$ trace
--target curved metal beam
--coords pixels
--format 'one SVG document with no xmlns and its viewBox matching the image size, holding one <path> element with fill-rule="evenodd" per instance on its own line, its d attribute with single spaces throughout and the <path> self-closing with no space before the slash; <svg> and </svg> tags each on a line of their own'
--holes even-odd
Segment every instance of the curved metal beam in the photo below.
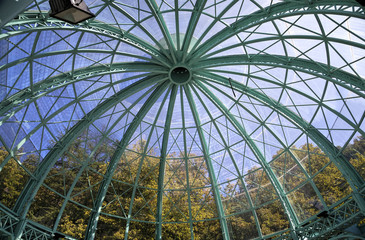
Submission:
<svg viewBox="0 0 365 240">
<path fill-rule="evenodd" d="M 285 149 L 294 160 L 295 162 L 299 167 L 305 175 L 309 182 L 313 188 L 325 209 L 329 209 L 328 208 L 322 196 L 317 187 L 314 183 L 306 170 L 297 157 L 292 151 L 290 148 L 290 146 L 286 146 L 282 139 L 268 126 L 265 120 L 263 121 L 249 109 L 240 102 L 235 99 L 230 95 L 228 94 L 223 90 L 218 87 L 220 86 L 215 86 L 206 82 L 207 85 L 224 95 L 225 97 L 231 99 L 229 100 L 233 101 L 251 115 L 260 125 L 264 126 L 267 131 L 276 139 L 283 149 Z M 231 105 L 233 106 L 227 110 L 231 111 L 229 110 L 235 106 L 236 105 Z M 231 86 L 227 86 L 225 87 L 229 87 Z"/>
<path fill-rule="evenodd" d="M 36 59 L 59 55 L 68 54 L 76 54 L 74 55 L 86 53 L 104 54 L 112 56 L 119 55 L 141 59 L 147 61 L 147 63 L 152 62 L 150 63 L 158 64 L 158 62 L 148 58 L 138 55 L 131 54 L 123 52 L 119 52 L 114 50 L 94 49 L 79 49 L 75 48 L 75 49 L 66 50 L 62 50 L 49 52 L 44 52 L 37 54 L 30 54 L 29 56 L 22 58 L 16 60 L 0 66 L 0 71 L 2 71 L 6 69 L 21 63 L 32 61 L 36 60 Z M 132 62 L 126 62 L 126 64 L 130 64 Z"/>
<path fill-rule="evenodd" d="M 191 200 L 191 192 L 190 179 L 189 168 L 189 164 L 188 160 L 189 156 L 187 141 L 186 131 L 185 114 L 185 110 L 183 94 L 183 86 L 180 86 L 180 97 L 181 111 L 182 125 L 183 131 L 182 129 L 183 134 L 184 150 L 184 159 L 186 176 L 186 180 L 187 192 L 188 199 L 189 219 L 190 235 L 191 240 L 194 240 L 193 221 L 192 205 Z"/>
<path fill-rule="evenodd" d="M 208 172 L 211 183 L 211 187 L 212 189 L 215 202 L 217 209 L 223 237 L 224 240 L 230 240 L 229 233 L 227 222 L 225 216 L 222 202 L 217 182 L 211 159 L 209 154 L 209 150 L 206 142 L 206 138 L 204 136 L 204 132 L 201 126 L 200 118 L 192 95 L 190 90 L 190 86 L 184 86 L 185 93 L 193 116 L 199 137 L 202 146 L 201 146 L 207 167 Z"/>
<path fill-rule="evenodd" d="M 169 60 L 151 45 L 135 36 L 125 31 L 121 31 L 120 29 L 95 20 L 90 20 L 87 25 L 72 25 L 56 19 L 50 18 L 46 12 L 37 13 L 31 12 L 24 12 L 21 19 L 17 19 L 13 20 L 4 26 L 3 29 L 7 31 L 0 34 L 0 39 L 8 38 L 16 35 L 38 31 L 62 30 L 86 32 L 105 36 L 128 44 L 147 53 L 148 54 L 157 61 L 164 65 Z"/>
<path fill-rule="evenodd" d="M 124 239 L 127 240 L 129 235 L 129 231 L 131 219 L 132 217 L 134 201 L 138 186 L 138 184 L 140 177 L 140 173 L 141 173 L 144 161 L 147 156 L 147 152 L 149 147 L 150 142 L 152 138 L 153 133 L 156 127 L 156 125 L 160 115 L 168 96 L 168 94 L 167 93 L 161 103 L 161 105 L 158 110 L 154 121 L 151 127 L 151 129 L 145 145 L 143 151 L 141 160 L 140 160 L 134 181 L 132 193 L 131 197 L 131 201 L 129 205 L 126 227 L 124 237 L 125 235 Z M 156 141 L 157 142 L 159 141 L 159 137 Z"/>
<path fill-rule="evenodd" d="M 266 37 L 250 40 L 244 41 L 243 43 L 239 43 L 231 45 L 227 47 L 222 48 L 204 55 L 204 59 L 208 58 L 215 55 L 237 47 L 244 47 L 250 44 L 269 41 L 281 41 L 295 39 L 307 40 L 309 39 L 313 40 L 322 41 L 326 40 L 330 43 L 337 43 L 344 44 L 349 46 L 356 47 L 361 49 L 365 49 L 365 44 L 361 44 L 361 43 L 333 37 L 327 37 L 312 35 L 286 35 L 282 36 L 278 35 L 279 36 L 274 36 Z"/>
<path fill-rule="evenodd" d="M 198 46 L 199 44 L 204 38 L 211 30 L 217 22 L 221 20 L 221 19 L 228 11 L 232 9 L 232 7 L 240 0 L 231 0 L 230 3 L 226 5 L 216 17 L 206 14 L 210 17 L 215 19 L 209 24 L 209 25 L 199 38 L 193 46 L 191 50 L 191 53 L 195 52 L 195 50 Z"/>
<path fill-rule="evenodd" d="M 194 65 L 194 70 L 198 71 L 209 68 L 233 65 L 258 65 L 278 67 L 289 69 L 306 73 L 328 80 L 354 92 L 363 97 L 364 93 L 360 91 L 365 91 L 365 80 L 358 77 L 343 70 L 329 69 L 328 65 L 321 63 L 299 58 L 292 58 L 280 55 L 263 55 L 234 55 L 218 57 L 200 61 Z"/>
<path fill-rule="evenodd" d="M 155 19 L 164 37 L 164 39 L 167 45 L 167 49 L 169 50 L 171 57 L 172 62 L 175 64 L 177 63 L 177 60 L 175 55 L 176 51 L 171 35 L 164 19 L 155 0 L 145 0 L 146 3 L 151 11 L 151 12 Z"/>
<path fill-rule="evenodd" d="M 250 75 L 250 77 L 266 81 L 271 84 L 276 85 L 279 87 L 285 88 L 294 92 L 312 101 L 312 102 L 322 106 L 322 107 L 335 114 L 350 126 L 354 128 L 357 131 L 364 136 L 365 136 L 365 131 L 360 128 L 360 123 L 357 125 L 341 113 L 334 109 L 330 107 L 326 104 L 315 98 L 310 96 L 309 95 L 304 93 L 299 89 L 293 88 L 275 81 L 263 78 L 258 76 Z M 210 75 L 211 76 L 216 76 L 215 74 L 211 75 L 210 74 L 205 72 L 206 71 L 201 71 L 201 73 Z M 229 86 L 225 86 L 227 87 L 230 88 L 230 84 Z"/>
<path fill-rule="evenodd" d="M 193 11 L 188 24 L 187 32 L 186 32 L 183 40 L 182 47 L 181 51 L 183 55 L 182 57 L 182 61 L 184 62 L 186 57 L 187 56 L 189 47 L 191 43 L 191 39 L 193 38 L 193 34 L 197 26 L 197 24 L 204 8 L 207 2 L 207 0 L 199 0 L 201 1 L 196 1 Z"/>
<path fill-rule="evenodd" d="M 107 137 L 107 136 L 122 119 L 144 98 L 153 90 L 151 89 L 147 91 L 137 99 L 123 112 L 105 132 L 103 132 L 102 137 L 95 146 L 91 153 L 89 154 L 88 158 L 83 161 L 80 169 L 75 177 L 73 182 L 69 188 L 67 194 L 58 214 L 55 222 L 53 226 L 53 231 L 56 231 L 59 223 L 63 214 L 64 209 L 66 208 L 67 204 L 71 199 L 71 195 L 73 192 L 74 188 L 78 182 L 79 179 L 84 171 L 88 166 L 90 159 L 98 149 L 99 147 Z"/>
<path fill-rule="evenodd" d="M 198 47 L 193 53 L 189 55 L 188 59 L 198 59 L 205 53 L 220 43 L 240 32 L 263 23 L 290 16 L 310 14 L 332 14 L 350 16 L 360 18 L 364 18 L 364 9 L 360 6 L 355 1 L 351 0 L 336 1 L 336 2 L 329 0 L 320 0 L 316 1 L 304 1 L 286 2 L 273 5 L 258 11 L 248 16 L 246 16 L 222 30 Z"/>
<path fill-rule="evenodd" d="M 365 181 L 353 167 L 344 157 L 342 153 L 321 133 L 317 129 L 306 122 L 301 118 L 283 105 L 279 103 L 265 95 L 239 83 L 232 81 L 232 87 L 236 89 L 261 102 L 279 113 L 308 135 L 326 154 L 333 162 L 343 175 L 348 182 L 356 196 L 359 195 L 359 190 L 365 183 Z M 220 76 L 210 76 L 206 75 L 199 77 L 204 81 L 206 80 L 227 86 L 229 86 L 229 80 Z M 361 211 L 365 211 L 365 200 L 357 199 L 357 201 L 363 210 Z"/>
<path fill-rule="evenodd" d="M 228 144 L 220 129 L 219 128 L 217 123 L 204 102 L 200 96 L 195 89 L 196 88 L 192 88 L 196 96 L 199 100 L 201 104 L 204 108 L 210 119 L 217 131 L 224 146 L 224 150 L 225 148 L 228 153 L 230 158 L 231 159 L 238 177 L 239 181 L 241 185 L 244 190 L 245 194 L 251 208 L 251 211 L 254 218 L 259 237 L 262 237 L 262 233 L 258 219 L 253 202 L 246 185 L 243 180 L 244 178 L 239 169 L 236 162 L 229 145 Z"/>
<path fill-rule="evenodd" d="M 46 156 L 36 169 L 34 173 L 35 178 L 30 179 L 19 196 L 13 210 L 18 214 L 20 221 L 16 228 L 16 239 L 20 239 L 26 222 L 26 217 L 32 201 L 41 185 L 49 172 L 57 160 L 74 140 L 95 120 L 112 107 L 121 101 L 137 92 L 141 89 L 153 85 L 165 79 L 156 78 L 151 78 L 143 79 L 125 88 L 112 96 L 97 106 L 97 107 L 87 114 L 62 137 L 47 154 Z"/>
<path fill-rule="evenodd" d="M 229 120 L 239 133 L 248 145 L 252 152 L 260 163 L 263 169 L 274 188 L 285 211 L 287 215 L 292 233 L 293 233 L 299 224 L 299 222 L 297 218 L 294 210 L 281 185 L 270 166 L 266 160 L 265 157 L 241 124 L 239 122 L 229 111 L 223 103 L 205 86 L 199 81 L 195 81 L 193 85 L 197 86 L 216 107 L 221 110 L 222 114 Z M 293 240 L 298 238 L 292 234 Z"/>
<path fill-rule="evenodd" d="M 146 76 L 144 73 L 143 75 L 139 75 L 131 77 L 118 81 L 117 81 L 110 85 L 105 85 L 94 90 L 88 92 L 84 94 L 78 98 L 73 100 L 59 108 L 51 114 L 45 118 L 44 117 L 42 122 L 40 122 L 37 126 L 33 127 L 31 131 L 25 136 L 23 138 L 15 147 L 13 147 L 12 151 L 4 160 L 0 165 L 0 169 L 2 169 L 5 165 L 11 158 L 14 154 L 14 152 L 18 151 L 23 145 L 26 141 L 30 139 L 31 136 L 43 126 L 45 126 L 44 121 L 46 123 L 52 119 L 57 115 L 69 107 L 90 96 L 103 89 L 108 88 L 116 84 L 126 81 L 135 79 L 141 77 Z M 18 108 L 16 108 L 10 112 L 3 118 L 1 119 L 0 124 L 1 126 L 8 119 L 23 108 L 29 104 L 24 104 L 25 106 L 20 105 Z M 33 175 L 26 170 L 25 170 L 29 175 L 33 177 Z M 29 103 L 34 101 L 37 99 L 30 99 Z"/>
<path fill-rule="evenodd" d="M 0 125 L 12 116 L 19 110 L 28 105 L 44 95 L 57 89 L 87 78 L 109 74 L 128 72 L 144 72 L 147 68 L 156 74 L 159 73 L 167 73 L 166 69 L 158 65 L 149 63 L 139 63 L 120 63 L 108 65 L 91 67 L 89 68 L 79 69 L 72 72 L 65 73 L 36 83 L 16 93 L 0 102 L 0 115 L 2 118 L 0 121 Z"/>
<path fill-rule="evenodd" d="M 170 99 L 166 116 L 162 144 L 161 149 L 160 160 L 158 180 L 157 204 L 156 217 L 156 232 L 155 239 L 158 240 L 162 239 L 162 225 L 163 203 L 164 187 L 165 167 L 167 159 L 168 144 L 170 132 L 171 123 L 173 112 L 174 107 L 177 94 L 177 85 L 173 84 L 172 87 Z"/>
<path fill-rule="evenodd" d="M 109 2 L 110 6 L 111 6 L 117 11 L 118 11 L 129 19 L 134 23 L 134 26 L 129 29 L 128 28 L 128 32 L 132 31 L 133 28 L 137 27 L 145 33 L 160 49 L 160 53 L 162 52 L 166 54 L 163 56 L 169 59 L 169 61 L 164 61 L 165 64 L 168 64 L 172 59 L 170 55 L 168 54 L 168 50 L 163 48 L 163 47 L 159 41 L 159 39 L 156 39 L 151 32 L 150 32 L 142 25 L 140 23 L 147 20 L 149 17 L 142 19 L 144 20 L 138 21 L 127 12 L 118 5 L 113 2 L 114 1 L 111 2 L 104 0 L 105 2 Z M 152 16 L 151 14 L 150 18 Z"/>
<path fill-rule="evenodd" d="M 118 163 L 119 162 L 135 131 L 145 116 L 153 105 L 168 87 L 170 81 L 165 81 L 159 85 L 151 95 L 146 101 L 132 121 L 122 138 L 117 147 L 110 161 L 105 174 L 102 182 L 99 188 L 99 191 L 91 214 L 89 220 L 85 235 L 85 239 L 94 239 L 96 230 L 97 223 L 101 212 L 102 205 L 110 183 L 112 179 L 113 175 Z"/>
</svg>

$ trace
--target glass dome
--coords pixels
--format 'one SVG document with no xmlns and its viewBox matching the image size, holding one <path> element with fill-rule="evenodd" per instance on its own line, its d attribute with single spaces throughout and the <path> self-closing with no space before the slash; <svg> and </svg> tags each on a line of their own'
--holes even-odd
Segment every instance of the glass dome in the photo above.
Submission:
<svg viewBox="0 0 365 240">
<path fill-rule="evenodd" d="M 259 0 L 174 0 L 84 0 L 95 17 L 75 25 L 49 17 L 49 1 L 37 0 L 22 1 L 23 9 L 14 1 L 6 0 L 2 2 L 3 15 L 12 21 L 1 20 L 0 50 L 0 239 L 289 239 L 358 239 L 365 234 L 365 53 L 364 7 L 354 0 Z"/>
</svg>

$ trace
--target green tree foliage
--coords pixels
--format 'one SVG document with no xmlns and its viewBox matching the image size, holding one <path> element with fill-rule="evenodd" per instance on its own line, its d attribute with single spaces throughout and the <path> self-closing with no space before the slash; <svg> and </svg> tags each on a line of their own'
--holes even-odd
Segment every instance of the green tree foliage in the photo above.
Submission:
<svg viewBox="0 0 365 240">
<path fill-rule="evenodd" d="M 343 153 L 346 158 L 346 159 L 350 159 L 349 161 L 360 174 L 364 179 L 365 177 L 365 138 L 364 136 L 360 136 L 354 140 L 353 144 L 349 144 L 344 150 Z"/>
<path fill-rule="evenodd" d="M 83 239 L 99 187 L 118 142 L 85 133 L 71 144 L 68 149 L 52 168 L 34 200 L 27 217 L 53 229 L 56 219 L 60 219 L 56 230 L 79 239 Z M 145 150 L 146 141 L 141 141 L 129 147 L 120 160 L 104 200 L 100 217 L 98 222 L 97 239 L 123 239 L 127 225 L 129 239 L 154 239 L 156 225 L 157 195 L 160 160 L 158 151 L 154 149 Z M 163 239 L 191 239 L 191 229 L 195 239 L 222 239 L 222 235 L 209 175 L 204 159 L 192 154 L 187 157 L 181 153 L 167 155 L 168 160 L 165 167 L 162 222 Z M 279 150 L 270 165 L 293 207 L 300 222 L 347 196 L 351 191 L 346 181 L 336 167 L 319 148 L 310 144 L 306 144 L 298 148 L 293 147 L 289 150 Z M 289 224 L 284 210 L 266 172 L 261 168 L 253 168 L 240 180 L 230 182 L 221 186 L 224 209 L 232 239 L 248 239 L 258 237 L 258 229 L 264 235 L 273 233 L 288 228 Z M 3 205 L 12 208 L 31 174 L 38 166 L 40 159 L 34 153 L 21 157 L 9 158 L 0 173 L 0 200 Z M 361 137 L 356 139 L 343 150 L 344 156 L 363 177 L 365 172 L 365 139 Z M 4 162 L 9 153 L 4 148 L 0 148 L 0 163 Z M 69 196 L 69 201 L 65 205 L 65 196 Z M 127 222 L 129 214 L 133 219 Z M 193 220 L 192 224 L 189 223 L 190 215 Z M 64 212 L 59 213 L 64 204 Z M 313 179 L 313 185 L 309 180 Z"/>
<path fill-rule="evenodd" d="M 4 205 L 8 207 L 12 207 L 15 203 L 20 193 L 22 187 L 24 183 L 26 176 L 19 168 L 18 163 L 13 159 L 15 158 L 10 158 L 1 171 L 0 178 L 0 200 Z M 0 148 L 0 165 L 7 158 L 8 152 L 4 148 Z"/>
</svg>

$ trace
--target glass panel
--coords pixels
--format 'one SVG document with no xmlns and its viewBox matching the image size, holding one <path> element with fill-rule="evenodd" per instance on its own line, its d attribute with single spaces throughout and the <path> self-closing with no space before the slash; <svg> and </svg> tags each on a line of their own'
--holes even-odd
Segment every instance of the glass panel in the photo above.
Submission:
<svg viewBox="0 0 365 240">
<path fill-rule="evenodd" d="M 248 212 L 230 217 L 227 220 L 229 227 L 230 235 L 231 239 L 238 240 L 251 239 L 255 238 L 259 236 L 259 234 L 257 230 L 257 227 L 254 216 L 253 216 L 252 212 L 248 211 Z"/>
<path fill-rule="evenodd" d="M 13 207 L 26 183 L 29 178 L 29 176 L 21 167 L 15 160 L 14 158 L 10 158 L 0 172 L 0 202 L 9 208 Z M 7 159 L 8 153 L 4 148 L 0 147 L 0 164 L 4 164 L 6 159 Z M 31 163 L 32 156 L 29 156 L 24 162 L 26 166 Z"/>
<path fill-rule="evenodd" d="M 48 16 L 49 2 L 42 0 L 33 0 L 20 16 L 10 16 L 11 21 L 0 28 L 0 202 L 20 214 L 79 239 L 84 237 L 86 225 L 96 219 L 89 219 L 90 212 L 101 212 L 97 234 L 99 239 L 123 239 L 126 231 L 128 239 L 191 239 L 223 239 L 227 233 L 233 239 L 259 238 L 270 233 L 270 239 L 289 229 L 284 206 L 291 205 L 300 222 L 324 209 L 331 211 L 332 205 L 352 193 L 350 186 L 360 186 L 365 176 L 365 133 L 364 108 L 365 50 L 364 9 L 354 1 L 350 4 L 346 1 L 281 1 L 277 0 L 243 1 L 181 1 L 163 0 L 87 1 L 88 7 L 95 16 L 84 24 L 70 25 Z M 163 236 L 155 236 L 156 218 L 162 219 Z M 348 183 L 336 166 L 350 176 L 358 173 L 354 183 Z M 157 207 L 162 205 L 162 216 L 156 216 Z M 278 197 L 278 193 L 287 195 L 289 201 Z M 162 192 L 162 203 L 157 198 L 159 188 Z M 20 201 L 35 196 L 35 201 Z M 30 208 L 29 212 L 23 214 L 21 210 Z M 170 127 L 165 121 L 171 117 Z M 116 164 L 109 164 L 112 158 Z"/>
<path fill-rule="evenodd" d="M 191 239 L 191 231 L 190 227 L 188 223 L 175 223 L 171 224 L 163 224 L 162 227 L 162 239 L 174 240 L 177 239 Z"/>
<path fill-rule="evenodd" d="M 204 239 L 223 239 L 222 232 L 219 220 L 209 220 L 207 221 L 195 222 L 193 223 L 194 235 L 194 239 L 199 239 L 203 240 Z"/>
<path fill-rule="evenodd" d="M 267 235 L 287 228 L 289 227 L 289 223 L 285 212 L 283 207 L 279 201 L 274 202 L 266 205 L 256 210 L 261 229 L 263 235 Z"/>
<path fill-rule="evenodd" d="M 125 234 L 125 228 L 127 221 L 123 219 L 117 218 L 113 218 L 102 214 L 99 218 L 98 222 L 97 231 L 96 229 L 95 239 L 104 239 L 106 240 L 123 239 Z"/>
<path fill-rule="evenodd" d="M 140 239 L 153 240 L 155 235 L 156 225 L 154 224 L 142 222 L 139 222 L 131 221 L 128 234 L 128 239 Z"/>
<path fill-rule="evenodd" d="M 348 183 L 344 178 L 336 166 L 332 163 L 331 163 L 313 179 L 313 180 L 324 199 L 325 203 L 329 206 L 335 203 L 352 192 Z"/>
<path fill-rule="evenodd" d="M 84 238 L 85 232 L 87 227 L 88 221 L 91 211 L 72 203 L 68 203 L 65 209 L 60 222 L 58 226 L 57 231 L 59 231 L 78 239 Z"/>
<path fill-rule="evenodd" d="M 300 221 L 302 221 L 314 215 L 320 211 L 322 211 L 324 208 L 319 198 L 316 194 L 313 188 L 310 183 L 306 183 L 305 185 L 298 189 L 288 194 L 288 198 L 290 201 L 299 220 Z"/>
</svg>

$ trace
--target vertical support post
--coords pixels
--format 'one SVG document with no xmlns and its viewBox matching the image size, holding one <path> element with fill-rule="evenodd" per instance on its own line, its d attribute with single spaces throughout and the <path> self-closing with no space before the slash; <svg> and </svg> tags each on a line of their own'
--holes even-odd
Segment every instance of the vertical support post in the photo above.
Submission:
<svg viewBox="0 0 365 240">
<path fill-rule="evenodd" d="M 191 240 L 194 240 L 193 221 L 192 209 L 191 198 L 190 179 L 189 178 L 189 165 L 188 159 L 189 159 L 187 147 L 186 137 L 186 133 L 185 114 L 183 96 L 183 88 L 184 87 L 180 86 L 180 101 L 181 105 L 182 125 L 183 129 L 184 149 L 184 157 L 186 174 L 187 188 L 188 201 L 189 213 L 189 222 L 190 230 Z"/>
<path fill-rule="evenodd" d="M 84 171 L 87 167 L 89 163 L 91 157 L 103 142 L 103 140 L 107 138 L 106 136 L 109 134 L 120 121 L 125 116 L 130 112 L 130 110 L 134 108 L 148 93 L 148 90 L 146 93 L 141 96 L 130 106 L 125 110 L 123 114 L 122 113 L 115 122 L 109 128 L 103 135 L 103 136 L 94 148 L 87 159 L 83 162 L 82 166 L 75 177 L 73 182 L 70 187 L 63 203 L 58 214 L 53 227 L 53 231 L 56 231 L 62 216 L 63 212 L 66 208 L 67 204 L 71 198 L 71 195 L 79 179 Z"/>
<path fill-rule="evenodd" d="M 191 109 L 195 123 L 196 123 L 198 133 L 201 143 L 204 157 L 207 165 L 208 173 L 210 178 L 214 197 L 218 212 L 220 222 L 222 231 L 223 239 L 225 240 L 229 240 L 230 238 L 226 219 L 225 218 L 222 201 L 220 195 L 216 177 L 214 171 L 210 157 L 205 137 L 202 129 L 200 120 L 195 103 L 190 90 L 188 86 L 184 86 L 184 89 Z"/>
<path fill-rule="evenodd" d="M 136 175 L 134 182 L 131 199 L 129 206 L 128 214 L 127 219 L 126 228 L 124 236 L 124 240 L 127 240 L 129 235 L 130 224 L 132 216 L 133 210 L 134 201 L 137 190 L 138 184 L 144 161 L 147 156 L 146 156 L 151 139 L 161 112 L 166 101 L 168 96 L 168 94 L 166 94 L 165 98 L 162 100 L 161 105 L 157 113 L 154 121 L 151 127 L 151 129 L 145 145 L 144 148 L 142 157 L 140 161 Z"/>
<path fill-rule="evenodd" d="M 145 78 L 120 91 L 106 100 L 92 111 L 86 115 L 64 135 L 48 153 L 44 159 L 37 168 L 34 173 L 34 178 L 30 179 L 21 193 L 14 207 L 14 211 L 18 214 L 20 221 L 15 228 L 15 239 L 20 239 L 24 229 L 26 220 L 25 220 L 33 199 L 50 171 L 55 163 L 73 141 L 96 119 L 99 117 L 110 108 L 122 100 L 133 94 L 142 88 L 149 86 L 156 82 L 156 78 Z"/>
<path fill-rule="evenodd" d="M 111 159 L 106 171 L 104 178 L 99 188 L 99 191 L 91 214 L 88 222 L 88 226 L 86 230 L 85 239 L 94 240 L 98 220 L 101 212 L 102 204 L 106 195 L 108 188 L 118 164 L 134 133 L 145 116 L 153 105 L 166 89 L 168 85 L 168 82 L 163 82 L 165 83 L 160 84 L 146 101 L 139 111 L 126 131 L 117 148 Z"/>
<path fill-rule="evenodd" d="M 163 196 L 165 168 L 167 155 L 167 148 L 169 137 L 171 123 L 173 112 L 174 107 L 177 94 L 177 86 L 172 84 L 172 89 L 168 108 L 166 118 L 164 129 L 163 139 L 161 148 L 160 163 L 159 167 L 158 186 L 157 204 L 156 219 L 156 235 L 155 239 L 158 240 L 162 239 L 162 218 Z"/>
<path fill-rule="evenodd" d="M 236 104 L 247 111 L 253 118 L 263 126 L 264 126 L 267 131 L 273 135 L 283 148 L 285 150 L 286 146 L 279 136 L 278 137 L 274 131 L 267 125 L 265 121 L 263 121 L 258 117 L 249 109 L 241 103 L 238 100 Z M 296 163 L 301 170 L 302 170 L 308 180 L 311 178 L 300 161 L 294 153 L 289 148 L 287 151 Z M 319 191 L 317 186 L 314 184 L 313 180 L 309 180 L 309 182 L 313 188 L 325 209 L 327 209 L 328 208 L 322 196 Z M 230 95 L 223 91 L 218 87 L 207 83 L 210 87 L 214 89 L 224 95 L 229 99 L 233 101 L 236 101 L 235 99 L 230 96 Z"/>
<path fill-rule="evenodd" d="M 211 100 L 222 112 L 225 115 L 247 143 L 254 154 L 260 162 L 263 169 L 267 175 L 274 188 L 277 193 L 280 200 L 287 214 L 290 226 L 292 230 L 292 239 L 298 239 L 293 233 L 299 224 L 299 222 L 296 216 L 295 212 L 290 203 L 280 183 L 273 172 L 273 171 L 267 162 L 265 158 L 261 152 L 242 126 L 237 120 L 229 111 L 221 101 L 213 94 L 200 82 L 196 82 L 196 84 L 201 91 L 206 94 L 207 97 L 211 99 Z"/>
<path fill-rule="evenodd" d="M 257 230 L 260 238 L 262 237 L 262 233 L 255 208 L 251 197 L 246 186 L 246 185 L 243 180 L 244 178 L 241 173 L 234 158 L 231 150 L 217 124 L 209 110 L 206 105 L 198 94 L 194 88 L 192 88 L 196 94 L 199 100 L 208 114 L 218 133 L 222 141 L 225 148 L 226 148 L 229 155 L 232 160 L 232 162 L 236 171 L 239 180 L 244 190 L 250 206 L 251 208 L 252 214 L 254 218 Z"/>
</svg>

